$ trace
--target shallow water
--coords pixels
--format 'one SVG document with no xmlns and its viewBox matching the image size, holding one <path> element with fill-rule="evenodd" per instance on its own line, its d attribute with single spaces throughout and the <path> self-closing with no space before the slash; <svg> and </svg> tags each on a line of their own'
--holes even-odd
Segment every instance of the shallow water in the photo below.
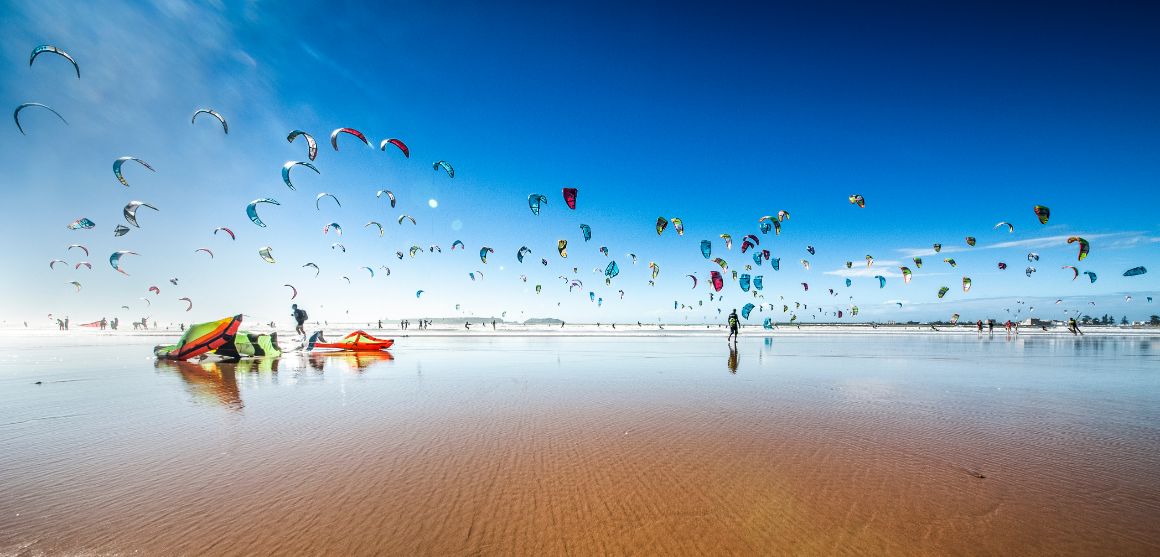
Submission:
<svg viewBox="0 0 1160 557">
<path fill-rule="evenodd" d="M 1160 548 L 1160 337 L 976 337 L 972 335 L 815 335 L 767 338 L 748 335 L 732 353 L 722 338 L 404 338 L 386 358 L 339 356 L 211 365 L 156 363 L 148 351 L 155 338 L 97 336 L 37 339 L 38 347 L 20 346 L 12 336 L 0 341 L 0 554 L 43 553 L 206 555 L 265 554 L 934 554 L 1158 554 Z"/>
</svg>

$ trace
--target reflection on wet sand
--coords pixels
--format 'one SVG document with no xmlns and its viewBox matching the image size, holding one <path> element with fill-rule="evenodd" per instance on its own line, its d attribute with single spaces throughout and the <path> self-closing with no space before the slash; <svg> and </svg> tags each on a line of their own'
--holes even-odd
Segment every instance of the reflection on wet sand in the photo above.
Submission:
<svg viewBox="0 0 1160 557">
<path fill-rule="evenodd" d="M 159 359 L 154 362 L 156 369 L 176 372 L 183 379 L 187 389 L 196 401 L 218 404 L 230 409 L 240 411 L 244 407 L 239 390 L 234 363 L 206 362 L 200 363 Z"/>
<path fill-rule="evenodd" d="M 731 345 L 728 350 L 730 351 L 727 363 L 729 371 L 734 374 L 738 373 L 737 372 L 739 363 L 737 346 Z"/>
<path fill-rule="evenodd" d="M 394 356 L 389 352 L 384 351 L 374 352 L 316 352 L 310 354 L 309 359 L 311 367 L 319 372 L 330 369 L 344 368 L 349 371 L 363 372 L 373 365 L 382 362 L 394 361 Z"/>
<path fill-rule="evenodd" d="M 1157 555 L 1160 533 L 1155 526 L 1160 490 L 1160 396 L 1153 339 L 1035 338 L 980 340 L 974 336 L 744 338 L 727 355 L 727 370 L 738 371 L 741 351 L 747 353 L 746 374 L 720 373 L 720 338 L 409 339 L 395 360 L 388 354 L 290 354 L 279 360 L 208 364 L 156 363 L 130 358 L 145 346 L 63 347 L 42 357 L 60 370 L 55 378 L 76 378 L 75 361 L 106 368 L 85 370 L 91 381 L 33 384 L 54 377 L 24 361 L 1 364 L 0 404 L 0 461 L 0 555 L 113 554 L 170 555 L 552 555 L 556 554 L 713 555 L 850 554 L 903 555 Z"/>
</svg>

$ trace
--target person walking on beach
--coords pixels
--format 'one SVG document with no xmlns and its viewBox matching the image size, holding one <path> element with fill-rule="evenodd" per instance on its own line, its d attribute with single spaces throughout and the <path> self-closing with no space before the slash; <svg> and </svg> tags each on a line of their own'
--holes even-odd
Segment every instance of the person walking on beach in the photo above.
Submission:
<svg viewBox="0 0 1160 557">
<path fill-rule="evenodd" d="M 305 336 L 304 324 L 308 318 L 308 314 L 303 310 L 299 308 L 296 304 L 292 304 L 292 316 L 296 322 L 296 333 Z"/>
<path fill-rule="evenodd" d="M 977 320 L 977 332 L 980 336 L 983 328 L 983 324 L 981 320 Z"/>
<path fill-rule="evenodd" d="M 994 321 L 993 319 L 988 319 L 987 323 L 989 335 L 993 335 Z"/>
<path fill-rule="evenodd" d="M 736 309 L 733 309 L 728 318 L 728 323 L 730 331 L 726 341 L 732 340 L 735 344 L 739 335 L 739 320 Z"/>
</svg>

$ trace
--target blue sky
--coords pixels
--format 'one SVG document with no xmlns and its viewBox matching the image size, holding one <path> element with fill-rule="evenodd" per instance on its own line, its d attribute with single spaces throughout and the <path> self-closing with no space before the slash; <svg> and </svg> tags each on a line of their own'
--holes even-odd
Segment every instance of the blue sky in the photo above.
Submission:
<svg viewBox="0 0 1160 557">
<path fill-rule="evenodd" d="M 1160 47 L 1154 39 L 1157 7 L 1063 4 L 1044 7 L 825 4 L 812 6 L 691 5 L 406 3 L 371 7 L 289 3 L 6 3 L 0 29 L 0 97 L 7 107 L 37 101 L 60 110 L 69 125 L 33 108 L 21 114 L 27 136 L 10 124 L 0 138 L 8 203 L 0 208 L 11 238 L 0 320 L 37 322 L 50 312 L 82 322 L 105 316 L 198 322 L 234 312 L 286 322 L 290 282 L 313 317 L 332 320 L 464 315 L 555 316 L 572 321 L 707 321 L 747 302 L 777 306 L 753 316 L 788 320 L 780 305 L 809 304 L 796 315 L 806 322 L 858 304 L 861 321 L 997 317 L 1027 305 L 1052 318 L 1071 308 L 1143 319 L 1158 311 L 1143 300 L 1156 293 L 1160 231 L 1152 200 L 1160 175 Z M 708 263 L 697 249 L 703 238 L 736 270 L 766 277 L 762 299 L 742 292 L 727 272 L 724 302 L 708 300 Z M 292 192 L 280 180 L 282 163 L 305 159 L 305 145 L 284 140 L 290 129 L 305 129 L 319 140 L 318 176 L 299 167 Z M 411 146 L 411 158 L 368 148 L 346 135 L 335 153 L 328 132 L 343 125 L 361 130 L 375 143 L 396 136 Z M 909 285 L 902 284 L 897 267 L 937 241 L 959 262 L 954 270 L 929 254 Z M 739 251 L 742 236 L 751 232 L 781 260 L 781 272 L 758 266 Z M 139 213 L 141 228 L 115 239 L 112 230 L 130 199 L 159 206 Z M 60 57 L 42 55 L 30 69 L 26 60 L 33 47 L 47 42 L 70 52 L 81 66 L 81 80 Z M 158 171 L 126 165 L 127 189 L 115 181 L 110 165 L 117 156 L 142 157 Z M 792 213 L 779 236 L 759 234 L 756 219 L 783 209 Z M 249 223 L 243 207 L 260 196 L 283 202 L 261 210 L 267 229 Z M 608 287 L 593 270 L 608 264 L 598 247 L 607 246 L 622 272 Z M 212 106 L 231 123 L 228 136 L 210 120 L 188 121 L 194 110 Z M 655 235 L 656 217 L 681 217 L 687 233 Z M 113 272 L 106 260 L 115 249 L 141 253 L 124 259 L 129 277 Z M 1077 265 L 1070 234 L 1090 239 L 1092 256 Z M 394 251 L 433 244 L 444 252 L 397 260 Z M 550 198 L 539 218 L 526 208 L 530 192 Z M 98 223 L 93 231 L 69 231 L 64 226 L 83 215 Z M 562 187 L 580 188 L 578 210 L 564 207 Z M 1030 210 L 1035 203 L 1052 207 L 1052 220 L 1043 227 Z M 455 165 L 455 179 L 432 171 L 431 162 L 444 159 Z M 1059 267 L 1072 264 L 1100 275 L 1094 284 Z M 335 193 L 343 207 L 313 206 L 319 192 Z M 1036 275 L 1024 277 L 1027 251 L 1039 252 Z M 390 188 L 400 199 L 395 210 L 373 196 Z M 321 229 L 334 220 L 345 228 L 339 240 Z M 239 235 L 233 243 L 211 232 L 226 225 Z M 1150 267 L 1142 278 L 1119 275 L 1136 264 Z M 372 219 L 387 227 L 383 238 L 361 225 Z M 561 275 L 582 280 L 585 287 L 569 293 Z M 650 260 L 662 267 L 655 286 L 648 286 Z M 271 245 L 277 264 L 266 264 L 256 253 Z M 514 258 L 521 244 L 534 251 L 522 266 Z M 566 261 L 555 253 L 557 239 L 570 241 Z M 484 265 L 476 255 L 481 245 L 497 250 Z M 866 196 L 865 210 L 846 202 L 853 192 Z M 90 258 L 64 248 L 74 242 L 91 248 Z M 590 224 L 594 239 L 584 244 L 578 224 Z M 394 224 L 399 214 L 414 215 L 417 226 Z M 992 229 L 999 220 L 1015 224 L 1014 234 Z M 734 236 L 733 251 L 725 251 L 720 233 Z M 964 275 L 974 280 L 970 294 L 958 288 Z M 456 238 L 468 245 L 465 253 L 448 249 Z M 953 289 L 944 300 L 934 297 L 943 284 Z M 674 300 L 696 309 L 673 311 Z M 317 262 L 321 276 L 300 265 Z M 70 267 L 47 268 L 58 257 Z M 89 260 L 92 271 L 71 266 Z"/>
</svg>

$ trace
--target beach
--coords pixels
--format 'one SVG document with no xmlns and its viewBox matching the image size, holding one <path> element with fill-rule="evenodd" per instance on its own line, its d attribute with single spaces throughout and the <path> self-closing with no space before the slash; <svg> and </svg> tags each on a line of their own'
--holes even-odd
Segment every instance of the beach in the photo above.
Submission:
<svg viewBox="0 0 1160 557">
<path fill-rule="evenodd" d="M 719 329 L 617 334 L 580 326 L 571 335 L 479 334 L 433 330 L 407 336 L 385 332 L 398 341 L 389 356 L 287 356 L 280 359 L 209 364 L 155 362 L 151 345 L 176 339 L 177 334 L 1 334 L 0 376 L 0 555 L 139 553 L 177 555 L 306 554 L 1073 554 L 1147 555 L 1160 551 L 1155 519 L 1160 513 L 1160 392 L 1155 333 L 993 335 L 822 331 L 763 334 L 747 328 L 734 352 Z"/>
</svg>

